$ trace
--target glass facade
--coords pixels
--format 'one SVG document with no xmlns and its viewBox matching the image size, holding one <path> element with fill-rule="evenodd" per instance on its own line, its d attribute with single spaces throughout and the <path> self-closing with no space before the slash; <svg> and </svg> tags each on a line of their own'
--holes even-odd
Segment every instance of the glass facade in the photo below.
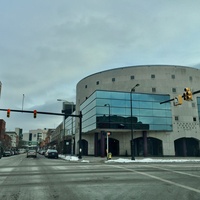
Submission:
<svg viewBox="0 0 200 200">
<path fill-rule="evenodd" d="M 75 123 L 76 117 L 69 116 L 65 121 L 65 135 L 71 135 L 75 134 Z M 75 115 L 75 111 L 74 113 L 71 114 Z"/>
<path fill-rule="evenodd" d="M 82 126 L 83 133 L 97 129 L 103 129 L 107 128 L 116 129 L 131 129 L 131 121 L 133 124 L 133 129 L 136 130 L 164 131 L 172 131 L 172 120 L 171 105 L 170 103 L 160 104 L 160 102 L 165 101 L 170 99 L 170 95 L 162 95 L 150 94 L 122 92 L 108 91 L 96 91 L 81 105 L 80 110 L 82 110 L 83 117 Z M 132 118 L 131 115 L 131 106 L 132 108 Z M 132 98 L 132 103 L 130 102 Z"/>
</svg>

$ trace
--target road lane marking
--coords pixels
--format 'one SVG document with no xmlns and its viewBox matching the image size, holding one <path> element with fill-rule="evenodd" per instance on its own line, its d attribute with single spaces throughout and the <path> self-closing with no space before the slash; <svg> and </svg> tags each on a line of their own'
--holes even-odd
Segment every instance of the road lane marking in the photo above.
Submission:
<svg viewBox="0 0 200 200">
<path fill-rule="evenodd" d="M 151 165 L 147 167 L 150 167 L 163 170 L 175 173 L 180 174 L 181 174 L 193 177 L 200 178 L 200 176 L 198 175 L 191 174 L 187 173 L 174 170 L 167 169 L 157 166 L 156 166 Z"/>
<path fill-rule="evenodd" d="M 169 184 L 179 187 L 192 191 L 198 193 L 200 193 L 200 190 L 187 186 L 171 181 L 164 179 L 153 175 L 147 174 L 149 173 L 140 172 L 136 170 L 126 168 L 121 166 L 115 166 L 117 165 L 111 167 L 114 167 L 124 169 L 128 171 L 131 171 L 138 174 L 149 177 L 153 179 L 155 179 Z"/>
<path fill-rule="evenodd" d="M 3 172 L 10 172 L 14 170 L 14 167 L 8 167 L 6 168 L 0 168 L 0 173 Z"/>
</svg>

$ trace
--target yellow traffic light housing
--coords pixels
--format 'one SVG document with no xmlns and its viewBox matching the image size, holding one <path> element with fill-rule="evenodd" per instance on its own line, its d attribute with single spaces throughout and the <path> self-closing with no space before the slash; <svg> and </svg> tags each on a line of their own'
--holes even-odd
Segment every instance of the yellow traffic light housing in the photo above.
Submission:
<svg viewBox="0 0 200 200">
<path fill-rule="evenodd" d="M 10 109 L 8 109 L 7 112 L 7 116 L 9 119 L 10 115 Z"/>
<path fill-rule="evenodd" d="M 190 88 L 185 88 L 184 91 L 185 91 L 183 95 L 184 100 L 188 101 L 192 101 L 192 90 L 191 92 Z"/>
<path fill-rule="evenodd" d="M 33 113 L 34 118 L 38 117 L 37 116 L 37 110 L 34 110 Z"/>
<path fill-rule="evenodd" d="M 182 105 L 183 101 L 182 96 L 180 95 L 177 96 L 179 97 L 175 97 L 174 100 L 174 106 Z"/>
</svg>

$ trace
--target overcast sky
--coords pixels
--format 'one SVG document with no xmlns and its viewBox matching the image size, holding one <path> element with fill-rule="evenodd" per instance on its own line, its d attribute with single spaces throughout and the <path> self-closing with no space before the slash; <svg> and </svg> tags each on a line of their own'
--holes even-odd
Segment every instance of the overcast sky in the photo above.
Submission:
<svg viewBox="0 0 200 200">
<path fill-rule="evenodd" d="M 181 65 L 200 68 L 200 1 L 194 0 L 72 0 L 0 0 L 0 80 L 2 83 L 2 88 L 0 102 L 0 108 L 32 110 L 55 112 L 61 112 L 62 106 L 62 102 L 56 101 L 59 98 L 75 102 L 76 90 L 76 84 L 84 77 L 97 72 L 113 68 L 136 65 L 164 64 Z M 13 131 L 17 127 L 22 128 L 25 133 L 32 129 L 43 128 L 56 128 L 62 121 L 62 117 L 38 115 L 34 120 L 32 114 L 20 113 L 11 113 L 10 119 L 6 117 L 6 112 L 0 111 L 0 119 L 6 120 L 6 131 Z"/>
</svg>

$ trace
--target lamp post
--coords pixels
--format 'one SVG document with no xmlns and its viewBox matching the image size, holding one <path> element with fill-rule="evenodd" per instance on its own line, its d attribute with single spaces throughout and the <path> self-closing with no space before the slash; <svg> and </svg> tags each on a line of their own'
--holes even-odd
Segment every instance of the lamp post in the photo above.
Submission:
<svg viewBox="0 0 200 200">
<path fill-rule="evenodd" d="M 134 149 L 133 134 L 133 120 L 132 105 L 132 93 L 136 90 L 134 89 L 140 85 L 138 84 L 137 84 L 131 89 L 130 94 L 130 102 L 131 116 L 131 160 L 135 160 L 134 153 Z"/>
<path fill-rule="evenodd" d="M 111 127 L 110 124 L 111 120 L 110 119 L 110 113 L 111 115 L 110 108 L 110 104 L 106 104 L 103 106 L 108 106 L 109 108 L 109 129 Z"/>
<path fill-rule="evenodd" d="M 63 103 L 63 112 L 64 110 L 64 104 L 68 104 L 71 105 L 71 115 L 73 112 L 74 102 L 70 102 L 66 100 L 62 99 L 57 99 L 57 101 L 62 101 Z M 71 155 L 73 155 L 73 116 L 72 118 L 72 125 L 71 140 Z M 63 124 L 63 138 L 65 135 L 65 117 L 64 115 Z"/>
<path fill-rule="evenodd" d="M 80 111 L 79 118 L 79 124 L 80 122 L 79 129 L 79 153 L 78 158 L 81 159 L 82 159 L 82 111 Z"/>
<path fill-rule="evenodd" d="M 106 130 L 106 140 L 107 146 L 106 144 L 107 148 L 106 151 L 107 155 L 107 159 L 108 159 L 109 149 L 109 138 L 110 132 L 107 132 Z M 103 106 L 108 106 L 109 110 L 109 130 L 111 128 L 110 123 L 110 113 L 111 115 L 110 108 L 110 104 L 106 104 Z"/>
</svg>

